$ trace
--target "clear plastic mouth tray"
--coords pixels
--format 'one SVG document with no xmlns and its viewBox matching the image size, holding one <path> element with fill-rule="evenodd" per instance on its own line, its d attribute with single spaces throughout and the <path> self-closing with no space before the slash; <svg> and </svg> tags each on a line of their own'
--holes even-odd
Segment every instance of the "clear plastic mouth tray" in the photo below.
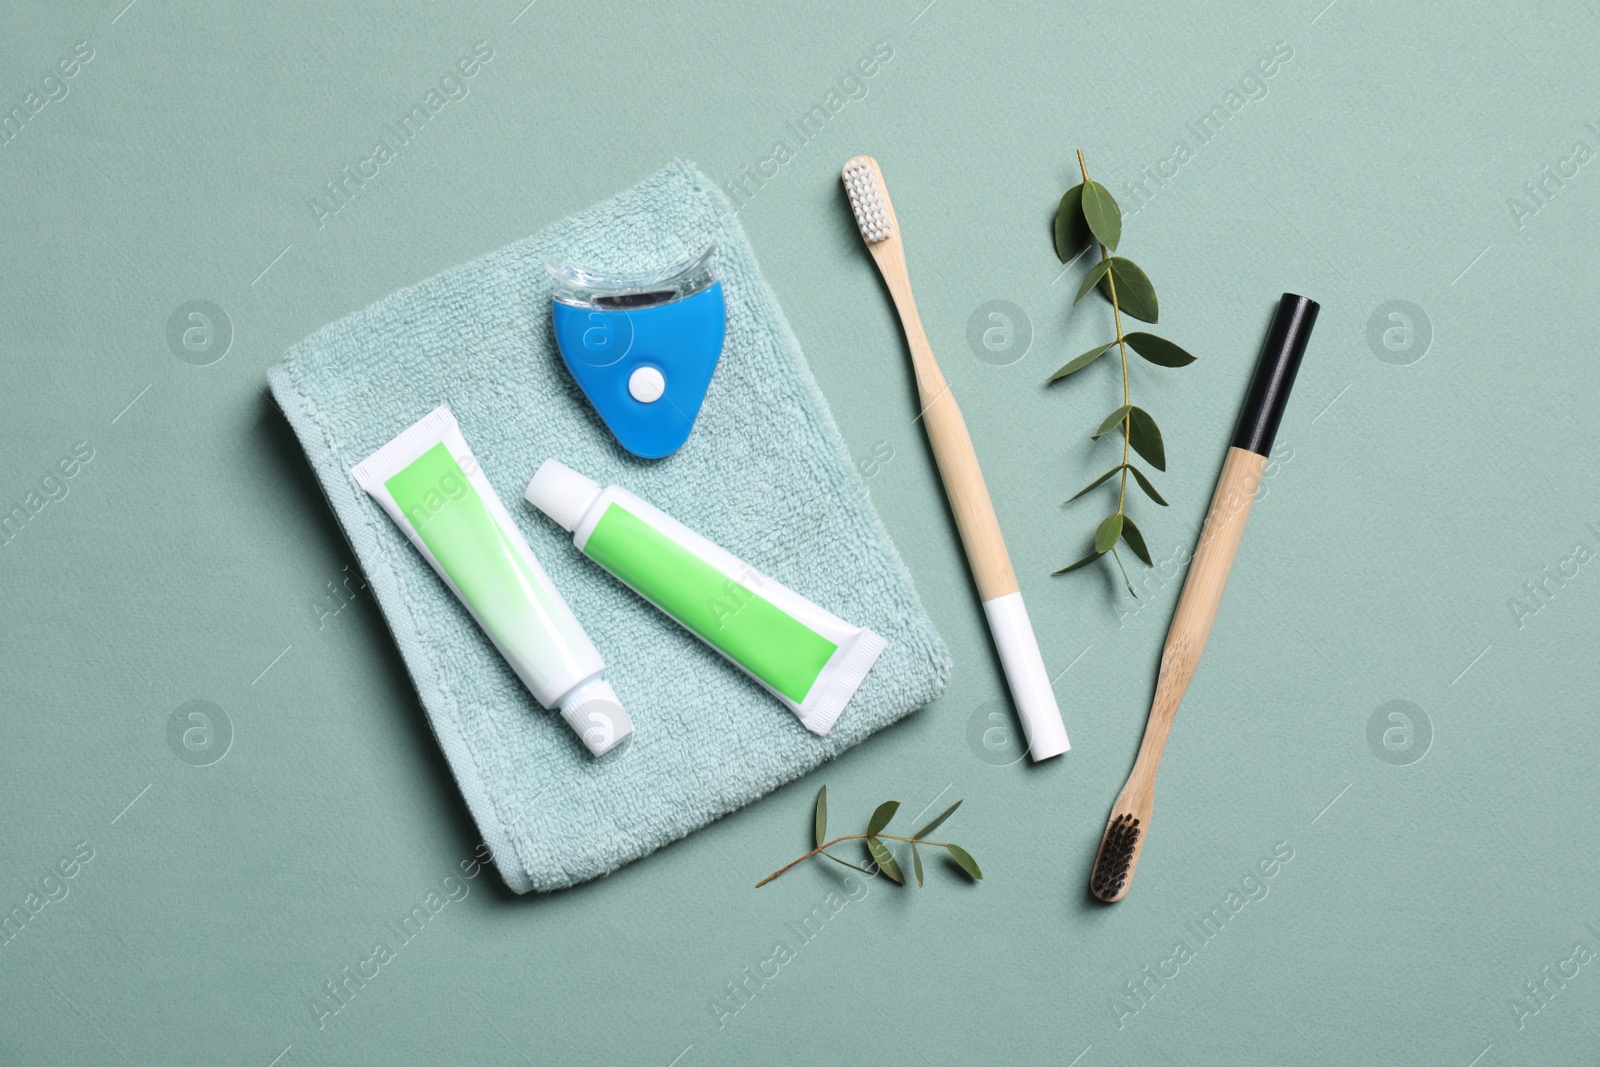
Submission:
<svg viewBox="0 0 1600 1067">
<path fill-rule="evenodd" d="M 608 310 L 625 310 L 654 305 L 691 296 L 712 286 L 716 280 L 712 270 L 712 262 L 716 249 L 714 242 L 701 251 L 662 270 L 635 275 L 608 275 L 568 265 L 545 264 L 556 285 L 553 300 L 575 307 Z"/>
<path fill-rule="evenodd" d="M 552 294 L 552 322 L 560 356 L 591 404 L 622 447 L 641 458 L 661 458 L 674 452 L 686 443 L 720 357 L 725 336 L 726 314 L 722 287 L 712 271 L 715 244 L 661 271 L 630 275 L 603 274 L 568 265 L 546 264 L 555 284 Z"/>
</svg>

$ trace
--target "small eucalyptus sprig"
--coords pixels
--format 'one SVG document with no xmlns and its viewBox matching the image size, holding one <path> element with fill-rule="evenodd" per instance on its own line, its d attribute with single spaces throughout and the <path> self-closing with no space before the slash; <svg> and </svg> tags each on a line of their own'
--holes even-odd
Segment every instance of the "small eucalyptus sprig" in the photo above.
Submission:
<svg viewBox="0 0 1600 1067">
<path fill-rule="evenodd" d="M 884 839 L 906 842 L 911 845 L 914 873 L 919 887 L 924 885 L 924 867 L 918 846 L 945 849 L 957 865 L 973 879 L 981 880 L 983 875 L 977 863 L 967 851 L 953 843 L 926 840 L 926 836 L 942 824 L 962 804 L 959 800 L 909 837 L 882 833 L 898 810 L 899 801 L 886 801 L 876 808 L 864 833 L 844 835 L 828 840 L 826 786 L 822 786 L 817 798 L 814 819 L 814 849 L 758 882 L 754 888 L 760 888 L 807 860 L 820 856 L 868 875 L 873 873 L 866 868 L 837 857 L 826 850 L 844 841 L 864 840 L 870 860 L 886 876 L 899 885 L 906 885 L 904 873 L 887 846 L 883 843 Z"/>
<path fill-rule="evenodd" d="M 1145 565 L 1153 564 L 1144 536 L 1126 512 L 1128 475 L 1159 506 L 1168 506 L 1147 476 L 1130 462 L 1130 447 L 1158 471 L 1166 470 L 1164 442 L 1158 425 L 1149 413 L 1131 402 L 1128 348 L 1153 364 L 1166 367 L 1183 367 L 1196 359 L 1173 342 L 1147 332 L 1124 333 L 1122 314 L 1153 324 L 1158 321 L 1158 300 L 1146 273 L 1126 257 L 1114 255 L 1121 237 L 1122 219 L 1119 205 L 1107 189 L 1089 178 L 1081 149 L 1076 153 L 1084 181 L 1062 195 L 1054 223 L 1054 240 L 1057 257 L 1065 264 L 1080 255 L 1086 245 L 1099 248 L 1100 259 L 1080 283 L 1074 305 L 1097 287 L 1111 304 L 1116 337 L 1070 360 L 1049 378 L 1052 383 L 1086 368 L 1115 347 L 1120 352 L 1123 404 L 1105 418 L 1091 438 L 1097 440 L 1120 426 L 1123 440 L 1121 461 L 1064 503 L 1071 503 L 1115 476 L 1119 476 L 1116 510 L 1101 521 L 1096 530 L 1091 553 L 1053 573 L 1061 574 L 1076 570 L 1110 553 L 1118 566 L 1130 595 L 1138 598 L 1117 550 L 1118 541 L 1126 544 Z"/>
</svg>

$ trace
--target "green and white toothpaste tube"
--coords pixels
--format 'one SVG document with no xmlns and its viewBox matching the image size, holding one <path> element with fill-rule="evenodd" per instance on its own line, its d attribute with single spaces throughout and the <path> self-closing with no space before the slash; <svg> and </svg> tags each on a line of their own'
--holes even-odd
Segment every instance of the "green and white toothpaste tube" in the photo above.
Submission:
<svg viewBox="0 0 1600 1067">
<path fill-rule="evenodd" d="M 633 726 L 609 683 L 603 680 L 604 661 L 536 558 L 479 466 L 448 407 L 439 406 L 351 471 L 358 484 L 375 498 L 462 603 L 541 705 L 558 710 L 594 755 L 606 753 L 632 734 Z"/>
<path fill-rule="evenodd" d="M 525 492 L 525 498 L 574 536 L 575 547 L 748 674 L 787 706 L 809 731 L 826 735 L 887 645 L 875 632 L 850 624 L 766 576 L 626 489 L 614 485 L 605 488 L 556 460 L 543 462 Z"/>
</svg>

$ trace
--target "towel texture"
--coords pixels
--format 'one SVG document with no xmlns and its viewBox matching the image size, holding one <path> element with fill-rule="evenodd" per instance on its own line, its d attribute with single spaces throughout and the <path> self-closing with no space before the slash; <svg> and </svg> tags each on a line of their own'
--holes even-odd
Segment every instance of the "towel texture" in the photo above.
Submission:
<svg viewBox="0 0 1600 1067">
<path fill-rule="evenodd" d="M 950 659 L 874 509 L 778 305 L 727 202 L 713 183 L 687 164 L 677 162 L 616 197 L 538 234 L 397 293 L 318 332 L 289 351 L 267 377 L 369 579 L 449 763 L 505 882 L 517 892 L 560 888 L 602 875 L 737 809 L 827 760 L 938 696 L 949 678 Z M 553 456 L 602 483 L 628 487 L 749 563 L 844 618 L 883 635 L 888 647 L 827 738 L 814 736 L 762 689 L 578 553 L 565 533 L 520 498 L 538 463 Z M 439 403 L 449 404 L 491 482 L 607 662 L 607 675 L 637 727 L 632 742 L 600 759 L 592 758 L 556 713 L 540 708 L 461 606 L 384 513 L 353 481 L 348 470 Z M 727 303 L 727 344 L 697 424 L 685 448 L 662 461 L 638 461 L 616 445 L 559 360 L 552 335 L 546 260 L 617 272 L 656 269 L 714 241 Z"/>
</svg>

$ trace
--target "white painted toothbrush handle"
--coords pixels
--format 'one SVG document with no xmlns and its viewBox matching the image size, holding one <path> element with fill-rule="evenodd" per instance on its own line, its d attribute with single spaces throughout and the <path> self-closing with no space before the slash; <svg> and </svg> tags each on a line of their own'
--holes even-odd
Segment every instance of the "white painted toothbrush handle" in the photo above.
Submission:
<svg viewBox="0 0 1600 1067">
<path fill-rule="evenodd" d="M 1069 750 L 1070 744 L 1047 671 L 1021 595 L 1020 590 L 985 601 L 983 607 L 1026 738 L 1031 759 L 1036 762 L 1055 757 Z"/>
</svg>

